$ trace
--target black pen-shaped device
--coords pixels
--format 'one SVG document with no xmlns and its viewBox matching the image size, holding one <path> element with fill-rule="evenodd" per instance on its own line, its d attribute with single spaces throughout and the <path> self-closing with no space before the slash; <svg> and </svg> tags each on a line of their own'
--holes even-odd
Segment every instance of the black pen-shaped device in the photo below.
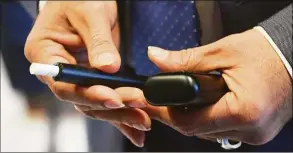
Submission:
<svg viewBox="0 0 293 153">
<path fill-rule="evenodd" d="M 82 86 L 103 85 L 111 88 L 126 87 L 134 87 L 142 90 L 146 99 L 151 105 L 160 106 L 176 106 L 195 105 L 202 106 L 211 104 L 218 101 L 228 90 L 224 80 L 221 75 L 207 74 L 199 74 L 178 72 L 172 73 L 163 73 L 152 76 L 151 77 L 139 76 L 132 74 L 124 75 L 119 73 L 113 74 L 104 73 L 96 69 L 75 65 L 60 63 L 53 65 L 34 63 L 30 67 L 30 73 L 34 75 L 40 75 L 53 77 L 55 81 L 65 82 L 75 84 Z"/>
<path fill-rule="evenodd" d="M 89 68 L 82 66 L 61 63 L 57 63 L 54 65 L 43 64 L 37 63 L 32 63 L 30 67 L 30 73 L 36 75 L 43 75 L 53 77 L 55 81 L 59 81 L 64 82 L 75 84 L 80 86 L 84 86 L 101 85 L 108 86 L 112 88 L 125 87 L 123 86 L 131 87 L 142 88 L 144 84 L 147 79 L 147 77 L 142 76 L 130 75 L 126 76 L 119 73 L 113 74 L 104 73 L 94 68 Z"/>
</svg>

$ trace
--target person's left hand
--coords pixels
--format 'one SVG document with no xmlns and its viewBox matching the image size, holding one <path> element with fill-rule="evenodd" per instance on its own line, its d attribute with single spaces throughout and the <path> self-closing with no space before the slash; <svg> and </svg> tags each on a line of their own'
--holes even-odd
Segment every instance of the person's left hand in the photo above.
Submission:
<svg viewBox="0 0 293 153">
<path fill-rule="evenodd" d="M 151 60 L 164 72 L 184 71 L 189 72 L 208 72 L 216 70 L 220 71 L 231 92 L 226 93 L 219 101 L 212 105 L 195 111 L 177 111 L 179 110 L 166 107 L 156 107 L 148 105 L 144 110 L 152 118 L 160 121 L 187 136 L 196 136 L 211 140 L 218 138 L 227 138 L 231 140 L 240 141 L 254 145 L 259 145 L 267 143 L 275 137 L 292 116 L 292 81 L 281 60 L 275 51 L 261 33 L 256 30 L 249 30 L 245 32 L 228 36 L 214 43 L 204 46 L 180 51 L 176 52 L 168 51 L 155 47 L 150 47 L 148 53 Z M 122 99 L 126 98 L 131 101 L 134 101 L 130 98 L 132 87 L 125 93 L 120 93 Z M 129 138 L 136 136 L 128 135 Z"/>
<path fill-rule="evenodd" d="M 199 110 L 193 111 L 180 111 L 165 107 L 155 107 L 149 106 L 145 111 L 152 117 L 166 124 L 187 136 L 197 136 L 208 139 L 214 140 L 217 138 L 227 138 L 232 140 L 239 141 L 254 145 L 259 145 L 267 143 L 275 137 L 292 116 L 292 81 L 287 71 L 280 58 L 262 34 L 258 31 L 254 29 L 238 34 L 231 35 L 216 42 L 205 46 L 184 50 L 177 52 L 168 51 L 154 47 L 149 47 L 149 57 L 161 70 L 166 71 L 206 72 L 217 70 L 222 72 L 222 76 L 227 84 L 230 91 L 223 96 L 219 101 L 214 104 Z"/>
</svg>

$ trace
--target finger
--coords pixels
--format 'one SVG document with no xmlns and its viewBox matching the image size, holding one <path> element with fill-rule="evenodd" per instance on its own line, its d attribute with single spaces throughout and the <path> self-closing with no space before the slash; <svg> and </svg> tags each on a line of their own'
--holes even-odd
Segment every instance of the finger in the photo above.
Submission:
<svg viewBox="0 0 293 153">
<path fill-rule="evenodd" d="M 117 49 L 118 48 L 120 47 L 120 29 L 119 24 L 117 21 L 116 23 L 113 27 L 112 32 L 112 39 Z"/>
<path fill-rule="evenodd" d="M 76 52 L 71 52 L 71 54 L 76 60 L 79 65 L 83 65 L 87 67 L 91 67 L 90 66 L 88 58 L 88 53 L 85 51 L 80 51 Z"/>
<path fill-rule="evenodd" d="M 145 133 L 142 131 L 123 124 L 121 123 L 114 122 L 110 123 L 112 124 L 117 128 L 135 145 L 139 147 L 142 147 L 144 143 L 145 137 Z M 81 110 L 81 108 L 86 108 L 87 106 L 78 105 L 74 105 L 75 109 L 82 114 L 92 119 L 96 119 L 96 117 L 91 113 L 89 113 L 86 111 Z"/>
<path fill-rule="evenodd" d="M 60 100 L 71 102 L 75 104 L 85 105 L 88 106 L 100 109 L 116 109 L 121 108 L 125 106 L 122 102 L 121 99 L 117 93 L 112 89 L 108 87 L 104 86 L 97 85 L 86 88 L 87 87 L 80 87 L 76 85 L 62 82 L 54 82 L 51 86 L 53 91 Z"/>
<path fill-rule="evenodd" d="M 144 109 L 150 116 L 150 117 L 160 121 L 187 135 L 193 136 L 203 134 L 226 131 L 234 129 L 243 126 L 246 121 L 243 114 L 241 114 L 242 110 L 246 109 L 244 104 L 237 101 L 237 99 L 233 93 L 229 92 L 222 97 L 218 102 L 210 106 L 200 109 L 193 111 L 180 111 L 177 109 L 173 108 L 148 106 L 148 107 Z"/>
<path fill-rule="evenodd" d="M 77 110 L 78 107 L 78 110 L 85 111 L 85 112 L 89 111 L 102 110 L 112 110 L 107 108 L 106 108 L 103 106 L 90 106 L 78 104 L 74 104 L 74 105 Z"/>
<path fill-rule="evenodd" d="M 50 77 L 45 77 L 39 76 L 49 87 L 52 91 L 59 99 L 85 105 L 107 107 L 105 108 L 114 109 L 124 107 L 124 106 L 118 94 L 113 90 L 107 87 L 101 86 L 93 86 L 88 88 L 80 87 L 76 85 L 62 82 L 56 82 Z M 33 48 L 29 47 L 26 49 L 31 49 L 26 56 L 31 62 L 35 62 L 47 64 L 55 64 L 56 62 L 76 64 L 75 59 L 65 50 L 63 46 L 57 43 L 47 40 L 45 41 L 39 41 L 37 45 Z"/>
<path fill-rule="evenodd" d="M 121 62 L 120 56 L 116 47 L 112 39 L 111 24 L 106 18 L 107 15 L 102 10 L 98 10 L 95 7 L 94 10 L 83 10 L 79 12 L 83 15 L 79 15 L 81 16 L 73 15 L 69 16 L 69 19 L 73 21 L 71 22 L 83 39 L 85 43 L 88 50 L 89 60 L 92 67 L 95 67 L 103 71 L 111 73 L 118 72 Z M 80 23 L 80 18 L 84 19 L 84 23 Z"/>
<path fill-rule="evenodd" d="M 59 7 L 55 7 L 55 3 L 52 5 L 47 5 L 44 9 L 39 15 L 26 41 L 25 46 L 25 55 L 27 59 L 31 62 L 37 62 L 41 63 L 54 64 L 57 62 L 67 63 L 74 64 L 76 63 L 75 59 L 69 54 L 67 49 L 63 46 L 70 46 L 74 47 L 83 44 L 82 39 L 75 33 L 73 29 L 68 22 L 64 14 L 60 13 Z M 47 83 L 48 81 L 52 81 L 52 79 L 47 77 L 47 78 L 41 76 L 37 76 L 43 83 Z"/>
<path fill-rule="evenodd" d="M 151 121 L 147 114 L 143 111 L 139 109 L 120 109 L 108 111 L 106 110 L 93 111 L 93 110 L 86 111 L 82 111 L 78 105 L 75 105 L 76 110 L 83 114 L 87 116 L 89 116 L 94 119 L 106 121 L 116 123 L 121 123 L 139 130 L 144 131 L 149 131 L 151 126 Z"/>
<path fill-rule="evenodd" d="M 148 115 L 143 111 L 139 109 L 116 109 L 118 110 L 106 111 L 91 111 L 92 113 L 95 117 L 96 118 L 100 120 L 105 120 L 115 122 L 122 123 L 129 126 L 139 130 L 145 131 L 149 131 L 151 126 L 151 121 Z"/>
<path fill-rule="evenodd" d="M 233 66 L 233 57 L 232 59 L 233 54 L 230 52 L 221 50 L 217 45 L 211 44 L 209 45 L 195 48 L 178 51 L 169 51 L 156 47 L 148 47 L 148 55 L 151 61 L 157 65 L 161 70 L 174 72 L 178 71 L 201 72 L 205 72 L 217 70 L 222 69 Z"/>
<path fill-rule="evenodd" d="M 120 87 L 122 88 L 117 88 L 115 91 L 118 93 L 122 100 L 125 105 L 129 107 L 136 108 L 143 108 L 147 106 L 147 104 L 144 97 L 143 93 L 140 89 L 128 87 Z"/>
<path fill-rule="evenodd" d="M 86 88 L 77 86 L 73 84 L 71 84 L 60 82 L 56 82 L 52 85 L 52 89 L 58 98 L 62 100 L 71 102 L 75 104 L 83 105 L 82 110 L 101 110 L 116 109 L 128 106 L 134 108 L 141 108 L 146 107 L 146 103 L 141 90 L 134 88 L 127 87 L 117 88 L 116 91 L 108 87 L 98 85 Z"/>
<path fill-rule="evenodd" d="M 135 145 L 138 147 L 142 147 L 144 146 L 145 136 L 145 132 L 132 128 L 123 124 L 115 123 L 112 124 L 119 129 L 123 134 L 124 135 Z"/>
<path fill-rule="evenodd" d="M 40 40 L 28 39 L 26 43 L 25 50 L 25 55 L 27 59 L 31 62 L 34 62 L 48 64 L 54 64 L 58 62 L 63 63 L 65 63 L 76 64 L 76 60 L 66 51 L 62 45 L 53 41 L 49 40 Z M 42 82 L 48 84 L 48 85 L 53 83 L 54 81 L 51 77 L 37 76 Z"/>
<path fill-rule="evenodd" d="M 29 35 L 28 39 L 47 39 L 52 40 L 61 44 L 68 47 L 80 47 L 84 46 L 83 40 L 81 38 L 77 33 L 68 20 L 65 13 L 62 12 L 60 8 L 60 2 L 50 2 L 50 4 L 45 6 L 38 16 L 38 17 L 30 34 Z"/>
<path fill-rule="evenodd" d="M 115 90 L 119 96 L 124 105 L 133 108 L 143 108 L 147 106 L 147 103 L 144 98 L 143 93 L 142 91 L 136 88 L 126 87 L 116 88 Z M 79 109 L 80 109 L 84 111 L 95 110 L 106 110 L 106 108 L 94 105 L 91 105 L 91 106 L 81 103 L 78 105 Z"/>
<path fill-rule="evenodd" d="M 142 91 L 136 88 L 126 87 L 122 87 L 115 89 L 115 90 L 119 96 L 124 105 L 133 108 L 143 108 L 147 106 L 147 103 L 144 98 L 143 93 Z M 92 105 L 92 106 L 87 105 L 83 105 L 79 104 L 78 106 L 81 110 L 85 111 L 94 110 L 105 110 L 105 108 L 103 107 L 96 106 Z"/>
</svg>

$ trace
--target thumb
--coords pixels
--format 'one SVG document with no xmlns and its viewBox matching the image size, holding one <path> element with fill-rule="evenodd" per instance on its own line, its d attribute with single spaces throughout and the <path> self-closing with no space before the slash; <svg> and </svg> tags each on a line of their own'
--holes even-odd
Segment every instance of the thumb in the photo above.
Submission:
<svg viewBox="0 0 293 153">
<path fill-rule="evenodd" d="M 176 72 L 180 71 L 193 72 L 207 72 L 226 68 L 230 66 L 231 62 L 227 60 L 232 57 L 229 53 L 222 50 L 215 45 L 211 44 L 211 45 L 188 49 L 177 51 L 169 51 L 161 48 L 155 47 L 152 46 L 148 47 L 148 55 L 151 61 L 159 67 L 162 71 L 169 72 Z"/>
<path fill-rule="evenodd" d="M 91 66 L 99 69 L 105 72 L 112 73 L 116 72 L 119 70 L 121 63 L 121 59 L 118 50 L 118 46 L 116 47 L 112 37 L 112 25 L 111 25 L 103 12 L 99 12 L 99 10 L 95 10 L 88 13 L 83 11 L 83 17 L 85 22 L 80 24 L 76 25 L 76 29 L 81 36 L 87 48 L 88 52 L 88 56 L 89 62 Z M 81 21 L 78 19 L 77 23 Z"/>
<path fill-rule="evenodd" d="M 97 31 L 93 30 L 89 35 L 91 35 L 87 42 L 88 44 L 88 51 L 89 61 L 92 67 L 95 67 L 103 71 L 111 73 L 117 72 L 119 69 L 121 62 L 120 56 L 118 50 L 115 45 L 112 38 L 111 34 L 111 30 L 106 30 L 106 27 L 105 29 L 101 29 Z M 98 27 L 101 28 L 102 26 Z"/>
</svg>

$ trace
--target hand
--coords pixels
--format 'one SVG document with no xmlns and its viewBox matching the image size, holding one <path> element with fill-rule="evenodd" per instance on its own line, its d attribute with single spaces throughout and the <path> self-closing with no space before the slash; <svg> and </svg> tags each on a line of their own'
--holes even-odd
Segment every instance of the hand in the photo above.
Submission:
<svg viewBox="0 0 293 153">
<path fill-rule="evenodd" d="M 146 112 L 151 116 L 174 128 L 183 134 L 189 136 L 197 136 L 210 139 L 225 138 L 238 141 L 242 141 L 249 144 L 258 145 L 264 144 L 273 139 L 292 116 L 292 81 L 281 60 L 277 54 L 260 32 L 256 30 L 250 30 L 243 33 L 232 35 L 206 46 L 184 50 L 180 52 L 169 52 L 159 48 L 150 48 L 148 53 L 150 58 L 158 67 L 164 71 L 208 72 L 215 70 L 222 71 L 222 75 L 230 90 L 231 91 L 226 94 L 215 104 L 197 111 L 191 112 L 181 112 L 174 109 L 163 107 L 158 108 L 154 107 L 147 108 Z"/>
<path fill-rule="evenodd" d="M 264 144 L 273 139 L 292 116 L 292 81 L 281 60 L 277 54 L 260 32 L 254 30 L 250 30 L 242 33 L 231 35 L 216 42 L 205 46 L 174 52 L 167 51 L 156 47 L 150 47 L 148 53 L 150 58 L 161 70 L 166 71 L 207 72 L 217 70 L 222 72 L 222 75 L 230 90 L 229 92 L 213 105 L 194 111 L 181 111 L 165 107 L 157 107 L 149 106 L 143 109 L 153 118 L 160 121 L 187 136 L 196 136 L 207 139 L 214 140 L 217 138 L 227 138 L 231 140 L 240 141 L 254 145 L 259 145 Z"/>
<path fill-rule="evenodd" d="M 117 19 L 117 6 L 115 1 L 48 1 L 44 8 L 38 17 L 34 26 L 27 39 L 25 47 L 25 56 L 31 62 L 35 62 L 47 64 L 54 64 L 57 62 L 88 65 L 106 72 L 111 73 L 118 72 L 121 61 L 118 50 L 119 44 L 119 27 Z M 47 84 L 54 94 L 61 100 L 73 103 L 79 111 L 89 115 L 90 113 L 89 109 L 100 110 L 95 112 L 95 118 L 107 121 L 119 128 L 125 135 L 136 135 L 131 139 L 137 146 L 142 146 L 144 138 L 144 132 L 150 129 L 150 119 L 145 112 L 140 109 L 146 105 L 144 101 L 138 98 L 143 94 L 140 90 L 131 89 L 133 92 L 124 99 L 119 96 L 131 88 L 121 88 L 113 90 L 107 87 L 98 85 L 87 88 L 80 87 L 72 84 L 56 82 L 51 78 L 38 76 L 41 81 Z M 87 50 L 80 50 L 87 47 Z M 127 97 L 132 97 L 131 101 Z"/>
</svg>

